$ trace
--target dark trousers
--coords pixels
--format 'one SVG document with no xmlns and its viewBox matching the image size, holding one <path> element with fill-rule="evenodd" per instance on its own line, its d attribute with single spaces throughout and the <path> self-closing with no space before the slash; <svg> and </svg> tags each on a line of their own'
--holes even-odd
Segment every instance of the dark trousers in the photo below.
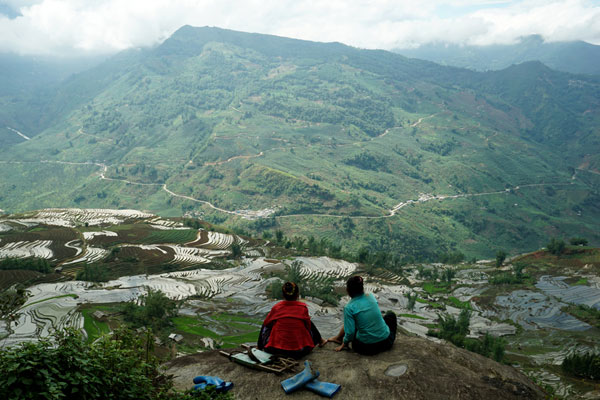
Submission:
<svg viewBox="0 0 600 400">
<path fill-rule="evenodd" d="M 299 359 L 307 355 L 311 352 L 312 348 L 320 343 L 322 339 L 321 335 L 317 328 L 311 320 L 310 334 L 313 341 L 314 346 L 312 347 L 305 347 L 299 350 L 288 350 L 280 349 L 273 347 L 265 347 L 268 342 L 271 331 L 271 328 L 263 326 L 261 329 L 258 341 L 258 348 L 272 354 L 280 355 L 284 357 L 290 357 L 295 359 Z"/>
<path fill-rule="evenodd" d="M 381 341 L 374 343 L 364 343 L 356 339 L 352 340 L 352 349 L 356 352 L 363 355 L 374 355 L 383 351 L 387 351 L 392 347 L 396 337 L 397 327 L 397 319 L 396 315 L 392 311 L 388 311 L 383 318 L 386 324 L 389 328 L 390 332 L 389 336 L 385 339 Z"/>
</svg>

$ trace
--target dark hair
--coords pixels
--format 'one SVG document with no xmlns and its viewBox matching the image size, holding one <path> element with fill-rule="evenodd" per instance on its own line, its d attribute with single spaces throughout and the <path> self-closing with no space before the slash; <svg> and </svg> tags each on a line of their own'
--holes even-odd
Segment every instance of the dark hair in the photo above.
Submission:
<svg viewBox="0 0 600 400">
<path fill-rule="evenodd" d="M 348 279 L 346 287 L 348 295 L 352 298 L 360 295 L 364 294 L 364 290 L 363 279 L 361 276 L 353 276 Z"/>
<path fill-rule="evenodd" d="M 299 290 L 298 285 L 292 282 L 285 282 L 283 286 L 282 287 L 282 292 L 284 299 L 290 301 L 297 300 L 299 295 Z"/>
</svg>

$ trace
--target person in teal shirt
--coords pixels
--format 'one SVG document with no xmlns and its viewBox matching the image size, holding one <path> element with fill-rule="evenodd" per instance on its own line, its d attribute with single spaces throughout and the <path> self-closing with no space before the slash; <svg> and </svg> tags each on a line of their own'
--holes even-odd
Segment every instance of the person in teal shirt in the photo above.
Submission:
<svg viewBox="0 0 600 400">
<path fill-rule="evenodd" d="M 347 291 L 351 299 L 344 309 L 344 325 L 338 334 L 327 340 L 341 344 L 334 350 L 339 351 L 352 345 L 352 349 L 360 354 L 371 355 L 390 349 L 395 341 L 397 326 L 397 319 L 395 314 L 389 310 L 383 317 L 373 293 L 365 294 L 363 279 L 359 276 L 353 276 L 347 282 Z"/>
</svg>

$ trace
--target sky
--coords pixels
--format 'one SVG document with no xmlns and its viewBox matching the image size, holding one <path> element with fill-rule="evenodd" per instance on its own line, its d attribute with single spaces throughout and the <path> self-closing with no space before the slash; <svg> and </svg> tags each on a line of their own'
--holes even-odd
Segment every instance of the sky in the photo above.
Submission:
<svg viewBox="0 0 600 400">
<path fill-rule="evenodd" d="M 111 54 L 125 49 L 150 46 L 160 43 L 183 25 L 212 26 L 242 31 L 262 33 L 323 42 L 339 42 L 361 48 L 382 49 L 413 48 L 423 44 L 442 42 L 469 45 L 510 44 L 527 35 L 539 34 L 547 41 L 581 40 L 600 45 L 600 0 L 516 0 L 512 1 L 492 0 L 459 0 L 453 1 L 431 0 L 152 0 L 0 0 L 0 52 L 11 52 L 26 55 L 55 55 L 64 56 L 102 54 Z"/>
</svg>

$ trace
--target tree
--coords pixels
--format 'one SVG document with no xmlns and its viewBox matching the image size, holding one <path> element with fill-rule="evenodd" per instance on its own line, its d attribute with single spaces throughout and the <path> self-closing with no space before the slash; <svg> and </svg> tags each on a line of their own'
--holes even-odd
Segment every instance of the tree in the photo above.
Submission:
<svg viewBox="0 0 600 400">
<path fill-rule="evenodd" d="M 76 279 L 79 280 L 94 282 L 105 282 L 109 280 L 108 273 L 104 266 L 96 264 L 90 265 L 85 265 L 83 270 L 79 271 L 76 275 Z"/>
<path fill-rule="evenodd" d="M 562 240 L 557 240 L 556 238 L 552 238 L 550 242 L 546 245 L 547 249 L 550 253 L 558 256 L 558 255 L 562 254 L 565 248 L 565 242 Z"/>
<path fill-rule="evenodd" d="M 110 399 L 121 400 L 130 399 L 153 400 L 228 400 L 232 399 L 232 395 L 200 392 L 196 398 L 188 393 L 173 391 L 172 376 L 164 373 L 161 369 L 159 360 L 151 353 L 152 336 L 148 334 L 141 338 L 128 329 L 118 329 L 110 336 L 104 336 L 94 343 L 87 343 L 80 331 L 70 328 L 56 333 L 51 338 L 32 343 L 28 342 L 21 345 L 0 350 L 0 398 L 17 400 L 39 398 L 57 400 L 62 399 L 79 400 Z"/>
<path fill-rule="evenodd" d="M 408 300 L 407 304 L 407 308 L 412 311 L 414 308 L 417 297 L 417 293 L 412 293 L 407 294 L 407 300 Z"/>
<path fill-rule="evenodd" d="M 570 239 L 570 244 L 575 246 L 579 245 L 583 246 L 587 246 L 588 242 L 588 240 L 584 238 L 580 237 L 575 237 Z"/>
<path fill-rule="evenodd" d="M 180 303 L 167 297 L 164 293 L 159 290 L 155 290 L 149 289 L 147 294 L 140 296 L 138 300 L 140 306 L 133 302 L 126 303 L 123 309 L 125 320 L 135 326 L 149 326 L 157 331 L 171 324 L 171 319 L 177 315 L 178 310 Z"/>
<path fill-rule="evenodd" d="M 496 254 L 496 267 L 501 267 L 507 256 L 506 252 L 502 251 L 504 250 L 498 250 Z"/>
<path fill-rule="evenodd" d="M 11 323 L 17 321 L 20 315 L 18 311 L 20 308 L 26 301 L 28 297 L 28 292 L 22 288 L 12 287 L 0 292 L 0 320 L 4 320 L 8 322 L 8 326 L 9 328 Z"/>
<path fill-rule="evenodd" d="M 280 230 L 276 230 L 275 235 L 277 243 L 281 243 L 283 241 L 284 235 L 282 231 Z"/>
<path fill-rule="evenodd" d="M 237 259 L 241 257 L 242 255 L 242 250 L 240 244 L 236 243 L 233 243 L 231 246 L 231 257 L 235 259 Z"/>
</svg>

